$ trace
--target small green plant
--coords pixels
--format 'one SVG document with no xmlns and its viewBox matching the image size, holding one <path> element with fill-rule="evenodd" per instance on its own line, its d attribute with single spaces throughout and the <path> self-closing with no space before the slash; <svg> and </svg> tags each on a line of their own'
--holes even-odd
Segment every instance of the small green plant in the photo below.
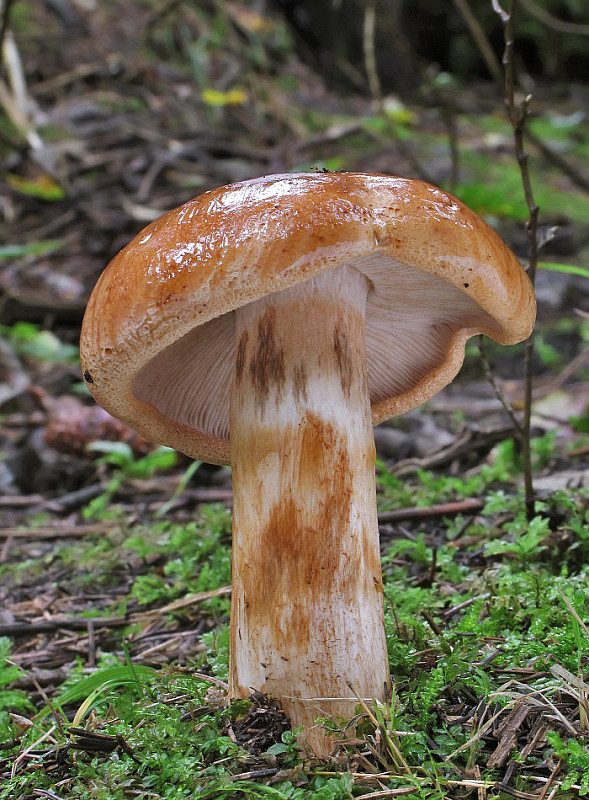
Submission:
<svg viewBox="0 0 589 800">
<path fill-rule="evenodd" d="M 578 415 L 572 415 L 569 419 L 569 423 L 576 432 L 585 434 L 589 434 L 589 405 L 582 414 Z"/>
<path fill-rule="evenodd" d="M 9 639 L 5 637 L 0 637 L 0 742 L 6 741 L 12 738 L 13 730 L 10 718 L 10 713 L 30 714 L 34 707 L 22 690 L 7 688 L 23 674 L 19 667 L 11 663 L 9 659 L 11 647 Z"/>
<path fill-rule="evenodd" d="M 43 329 L 33 323 L 25 322 L 18 322 L 11 326 L 0 326 L 0 336 L 7 340 L 11 346 L 18 355 L 41 361 L 46 361 L 56 363 L 78 363 L 78 347 L 61 342 L 51 331 Z"/>
<path fill-rule="evenodd" d="M 164 446 L 159 446 L 151 452 L 141 458 L 136 458 L 131 447 L 125 442 L 115 441 L 99 441 L 88 444 L 88 450 L 92 452 L 103 453 L 102 457 L 97 460 L 97 465 L 106 464 L 118 468 L 124 477 L 144 479 L 152 477 L 157 471 L 171 469 L 176 463 L 177 459 L 176 452 L 171 448 Z"/>
<path fill-rule="evenodd" d="M 589 508 L 579 509 L 577 513 L 573 513 L 567 523 L 568 527 L 576 539 L 570 544 L 569 551 L 572 555 L 575 551 L 579 551 L 579 557 L 584 560 L 586 552 L 589 548 Z"/>
<path fill-rule="evenodd" d="M 284 767 L 293 766 L 301 762 L 301 754 L 300 747 L 297 741 L 296 733 L 291 730 L 283 732 L 281 742 L 271 745 L 267 751 L 271 755 L 280 757 L 280 762 Z"/>
<path fill-rule="evenodd" d="M 86 519 L 92 519 L 112 515 L 109 509 L 110 501 L 126 480 L 131 478 L 142 479 L 150 478 L 157 472 L 171 469 L 177 463 L 177 453 L 172 449 L 163 445 L 142 457 L 136 458 L 130 445 L 125 442 L 98 441 L 88 444 L 88 450 L 103 454 L 96 462 L 97 466 L 106 465 L 114 467 L 114 471 L 107 483 L 104 492 L 89 503 L 84 510 L 83 514 Z"/>
<path fill-rule="evenodd" d="M 543 543 L 550 533 L 550 520 L 538 515 L 528 522 L 522 511 L 513 521 L 505 524 L 505 530 L 510 539 L 506 540 L 497 540 L 489 542 L 485 545 L 485 552 L 487 556 L 511 555 L 520 561 L 522 568 L 526 568 L 530 562 L 540 554 L 546 547 Z"/>
<path fill-rule="evenodd" d="M 547 738 L 555 753 L 566 765 L 567 771 L 561 785 L 562 789 L 567 790 L 576 785 L 580 796 L 586 796 L 589 792 L 589 752 L 586 741 L 570 738 L 564 741 L 556 730 L 547 733 Z"/>
<path fill-rule="evenodd" d="M 59 708 L 81 701 L 72 723 L 75 727 L 81 725 L 87 714 L 100 703 L 104 703 L 109 694 L 124 687 L 128 687 L 133 691 L 143 694 L 149 682 L 155 678 L 157 670 L 144 666 L 134 665 L 128 658 L 126 663 L 106 666 L 99 669 L 91 675 L 79 677 L 69 682 L 69 687 L 56 698 L 53 705 Z M 40 715 L 48 714 L 51 709 L 47 708 Z"/>
<path fill-rule="evenodd" d="M 536 330 L 535 339 L 535 346 L 536 352 L 543 366 L 547 368 L 557 368 L 562 365 L 563 359 L 563 355 L 561 351 L 547 340 L 546 336 Z"/>
<path fill-rule="evenodd" d="M 150 605 L 168 602 L 191 593 L 209 592 L 230 583 L 230 571 L 231 557 L 228 534 L 231 526 L 231 515 L 224 507 L 211 505 L 203 508 L 197 519 L 184 525 L 172 525 L 168 523 L 158 523 L 135 532 L 123 542 L 123 550 L 134 553 L 144 559 L 155 554 L 166 562 L 160 574 L 149 572 L 136 577 L 130 594 L 143 605 Z M 220 597 L 209 600 L 207 607 L 222 614 L 227 613 L 227 598 Z"/>
</svg>

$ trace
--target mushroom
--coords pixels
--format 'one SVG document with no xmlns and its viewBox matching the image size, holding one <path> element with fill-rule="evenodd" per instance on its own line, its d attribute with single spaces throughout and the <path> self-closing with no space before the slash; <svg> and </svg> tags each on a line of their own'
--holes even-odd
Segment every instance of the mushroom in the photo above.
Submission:
<svg viewBox="0 0 589 800">
<path fill-rule="evenodd" d="M 536 312 L 533 290 L 523 268 L 497 235 L 473 212 L 442 190 L 415 180 L 373 174 L 305 173 L 261 177 L 209 191 L 154 221 L 114 258 L 99 280 L 88 304 L 81 335 L 81 357 L 85 378 L 96 401 L 149 439 L 167 444 L 197 459 L 232 466 L 234 491 L 230 668 L 230 697 L 247 697 L 254 689 L 278 698 L 294 726 L 302 726 L 302 741 L 315 755 L 328 756 L 333 740 L 315 721 L 318 716 L 351 718 L 358 697 L 386 701 L 391 691 L 385 636 L 375 488 L 373 425 L 420 405 L 453 379 L 462 364 L 466 339 L 481 332 L 506 345 L 529 336 Z"/>
</svg>

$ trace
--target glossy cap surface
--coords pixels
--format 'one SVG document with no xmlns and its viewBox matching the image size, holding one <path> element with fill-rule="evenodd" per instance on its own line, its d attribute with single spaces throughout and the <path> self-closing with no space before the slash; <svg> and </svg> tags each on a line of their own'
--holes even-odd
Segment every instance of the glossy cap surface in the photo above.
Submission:
<svg viewBox="0 0 589 800">
<path fill-rule="evenodd" d="M 88 303 L 81 336 L 81 360 L 89 388 L 99 403 L 150 439 L 170 445 L 194 457 L 215 463 L 229 463 L 229 396 L 235 352 L 234 309 L 344 264 L 354 266 L 370 280 L 366 319 L 368 376 L 374 424 L 421 404 L 452 380 L 462 363 L 466 339 L 481 332 L 504 344 L 519 342 L 530 334 L 536 313 L 533 289 L 522 267 L 500 238 L 478 216 L 449 194 L 420 181 L 379 175 L 351 173 L 305 173 L 262 177 L 211 190 L 154 221 L 114 258 L 100 278 Z"/>
</svg>

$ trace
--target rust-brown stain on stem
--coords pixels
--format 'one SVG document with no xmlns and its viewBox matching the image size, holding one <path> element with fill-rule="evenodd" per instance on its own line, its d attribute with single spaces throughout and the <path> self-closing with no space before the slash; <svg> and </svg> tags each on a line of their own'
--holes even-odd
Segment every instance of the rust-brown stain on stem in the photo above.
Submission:
<svg viewBox="0 0 589 800">
<path fill-rule="evenodd" d="M 339 323 L 335 325 L 333 336 L 333 347 L 341 383 L 342 390 L 345 397 L 349 398 L 354 375 L 353 364 L 353 360 L 344 326 Z"/>
<path fill-rule="evenodd" d="M 242 378 L 245 365 L 247 346 L 249 338 L 248 332 L 246 329 L 241 336 L 236 350 L 235 367 L 235 374 L 236 382 L 240 383 Z"/>
<path fill-rule="evenodd" d="M 285 386 L 285 373 L 284 352 L 276 336 L 276 310 L 270 307 L 259 320 L 256 339 L 253 343 L 253 351 L 249 367 L 250 375 L 254 388 L 256 404 L 261 408 L 266 404 L 271 389 L 276 392 L 276 403 L 280 402 Z"/>
<path fill-rule="evenodd" d="M 293 371 L 293 395 L 295 402 L 299 403 L 302 401 L 307 402 L 308 398 L 307 385 L 307 375 L 306 368 L 304 363 L 301 363 L 294 366 Z"/>
<path fill-rule="evenodd" d="M 262 530 L 255 558 L 244 576 L 245 595 L 250 600 L 247 613 L 253 625 L 261 619 L 289 640 L 289 650 L 297 643 L 295 648 L 304 654 L 310 635 L 311 608 L 324 606 L 335 585 L 340 593 L 353 593 L 353 585 L 363 578 L 351 568 L 350 561 L 358 566 L 363 557 L 359 554 L 342 556 L 340 536 L 349 526 L 353 485 L 349 453 L 334 427 L 309 413 L 293 437 L 285 437 L 285 450 L 280 457 L 289 459 L 297 452 L 296 462 L 292 465 L 293 480 L 281 499 L 271 507 L 267 523 Z M 307 503 L 310 492 L 318 498 L 311 509 L 303 507 L 302 497 Z M 299 597 L 304 599 L 300 606 L 296 603 Z M 288 605 L 280 601 L 286 597 Z M 252 584 L 247 586 L 250 575 Z"/>
</svg>

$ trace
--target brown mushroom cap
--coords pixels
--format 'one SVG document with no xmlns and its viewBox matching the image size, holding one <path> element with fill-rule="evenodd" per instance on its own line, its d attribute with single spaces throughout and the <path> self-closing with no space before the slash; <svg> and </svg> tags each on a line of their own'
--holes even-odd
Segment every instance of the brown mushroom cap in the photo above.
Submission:
<svg viewBox="0 0 589 800">
<path fill-rule="evenodd" d="M 82 367 L 91 391 L 100 404 L 151 440 L 165 443 L 194 457 L 214 463 L 229 463 L 229 397 L 235 356 L 234 309 L 344 264 L 352 265 L 370 280 L 366 317 L 368 378 L 374 424 L 421 404 L 452 380 L 462 364 L 465 342 L 472 334 L 483 333 L 506 345 L 529 337 L 536 312 L 532 286 L 517 259 L 486 223 L 453 196 L 421 181 L 370 174 L 340 173 L 307 173 L 269 176 L 233 184 L 206 193 L 155 220 L 113 259 L 99 280 L 89 301 L 81 334 Z"/>
</svg>

